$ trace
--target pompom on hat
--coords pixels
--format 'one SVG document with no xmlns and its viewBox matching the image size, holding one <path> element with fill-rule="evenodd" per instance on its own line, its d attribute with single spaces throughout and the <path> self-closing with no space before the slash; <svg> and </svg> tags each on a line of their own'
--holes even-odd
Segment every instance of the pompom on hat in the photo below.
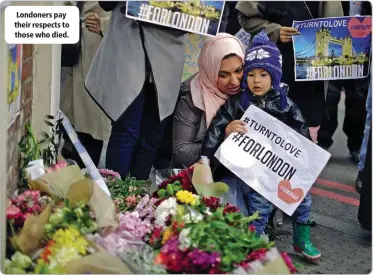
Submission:
<svg viewBox="0 0 373 275">
<path fill-rule="evenodd" d="M 276 44 L 269 40 L 268 36 L 265 31 L 262 31 L 254 37 L 251 45 L 246 51 L 245 57 L 244 68 L 243 80 L 241 86 L 244 92 L 248 91 L 247 80 L 248 74 L 251 70 L 259 68 L 265 69 L 271 76 L 272 82 L 272 86 L 274 90 L 280 92 L 281 102 L 280 107 L 283 111 L 285 109 L 287 104 L 286 95 L 286 88 L 282 87 L 280 83 L 282 75 L 282 57 L 281 53 L 277 47 Z M 243 105 L 248 105 L 248 101 L 247 103 Z M 251 97 L 251 92 L 249 94 Z"/>
</svg>

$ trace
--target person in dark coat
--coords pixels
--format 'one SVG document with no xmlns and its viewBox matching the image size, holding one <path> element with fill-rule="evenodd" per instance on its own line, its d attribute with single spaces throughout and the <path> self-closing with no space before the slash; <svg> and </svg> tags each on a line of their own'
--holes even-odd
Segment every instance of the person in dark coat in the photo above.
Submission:
<svg viewBox="0 0 373 275">
<path fill-rule="evenodd" d="M 317 2 L 313 1 L 239 1 L 236 7 L 239 12 L 239 20 L 243 29 L 252 35 L 254 35 L 264 29 L 268 34 L 270 38 L 279 48 L 283 56 L 283 66 L 285 69 L 281 81 L 289 85 L 290 88 L 288 96 L 296 103 L 310 128 L 312 140 L 317 143 L 317 132 L 323 120 L 325 113 L 325 96 L 327 89 L 327 82 L 323 81 L 313 81 L 303 82 L 295 81 L 294 70 L 294 52 L 292 43 L 292 36 L 297 34 L 297 30 L 292 27 L 293 21 L 301 21 L 315 18 L 343 16 L 343 12 L 341 2 L 337 1 L 321 1 Z"/>
<path fill-rule="evenodd" d="M 220 24 L 219 32 L 223 32 L 228 33 L 232 35 L 235 35 L 241 28 L 238 18 L 238 10 L 234 7 L 237 5 L 238 1 L 226 1 L 224 7 L 224 8 L 221 25 Z"/>
<path fill-rule="evenodd" d="M 347 137 L 347 145 L 349 152 L 349 156 L 352 162 L 356 164 L 359 162 L 359 154 L 364 134 L 366 112 L 365 106 L 370 78 L 369 75 L 367 78 L 361 79 L 337 80 L 329 82 L 326 100 L 327 111 L 327 115 L 324 119 L 319 131 L 319 145 L 325 149 L 330 148 L 333 143 L 333 139 L 332 138 L 338 126 L 338 107 L 341 97 L 341 90 L 343 89 L 345 93 L 345 115 L 343 125 L 343 130 Z M 366 15 L 371 15 L 371 4 L 367 1 L 343 1 L 342 5 L 345 16 Z"/>
<path fill-rule="evenodd" d="M 372 159 L 371 161 L 372 155 L 372 148 L 371 143 L 372 133 L 372 129 L 370 128 L 368 143 L 367 152 L 364 168 L 359 174 L 362 184 L 360 199 L 360 203 L 358 213 L 358 220 L 362 227 L 367 230 L 371 231 L 372 227 Z"/>
<path fill-rule="evenodd" d="M 299 109 L 287 96 L 287 85 L 280 83 L 282 72 L 282 55 L 274 43 L 270 41 L 264 30 L 254 37 L 252 45 L 246 53 L 243 78 L 241 84 L 242 92 L 228 99 L 212 121 L 202 147 L 201 155 L 211 159 L 218 148 L 227 136 L 235 132 L 247 133 L 246 123 L 240 119 L 251 103 L 276 118 L 306 137 L 310 139 L 309 130 Z M 258 237 L 262 235 L 269 218 L 274 207 L 271 203 L 254 190 L 249 188 L 243 181 L 225 168 L 218 164 L 217 170 L 222 170 L 223 180 L 218 180 L 228 183 L 230 192 L 236 192 L 243 200 L 238 201 L 240 210 L 251 216 L 258 211 L 261 219 L 251 222 L 255 226 Z M 310 239 L 310 225 L 309 216 L 311 204 L 311 197 L 308 192 L 293 215 L 294 238 L 293 243 L 295 251 L 301 252 L 304 257 L 312 262 L 321 258 L 321 253 L 312 243 Z"/>
</svg>

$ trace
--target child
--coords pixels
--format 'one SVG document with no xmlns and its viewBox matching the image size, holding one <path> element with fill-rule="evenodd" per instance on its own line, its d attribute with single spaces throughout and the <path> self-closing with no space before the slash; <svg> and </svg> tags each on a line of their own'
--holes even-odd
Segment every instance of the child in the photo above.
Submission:
<svg viewBox="0 0 373 275">
<path fill-rule="evenodd" d="M 201 155 L 206 156 L 211 159 L 217 149 L 227 136 L 234 132 L 238 132 L 247 133 L 246 123 L 240 120 L 248 106 L 252 104 L 268 113 L 303 135 L 310 139 L 309 131 L 298 108 L 287 96 L 287 86 L 280 82 L 282 74 L 282 57 L 280 52 L 275 44 L 269 40 L 267 34 L 263 31 L 254 37 L 253 43 L 246 53 L 243 76 L 241 85 L 242 89 L 241 93 L 230 98 L 220 110 L 212 121 L 203 145 Z M 266 225 L 274 207 L 272 203 L 267 200 L 255 191 L 251 189 L 241 180 L 222 166 L 217 166 L 216 171 L 225 179 L 230 178 L 227 183 L 230 185 L 230 189 L 235 193 L 237 197 L 244 197 L 244 202 L 240 201 L 238 207 L 242 208 L 247 207 L 247 209 L 240 209 L 245 213 L 252 216 L 257 210 L 262 218 L 251 223 L 256 227 L 256 233 L 259 235 L 263 234 Z M 310 229 L 311 223 L 308 218 L 311 204 L 311 199 L 310 194 L 307 194 L 293 215 L 293 246 L 296 251 L 302 253 L 305 258 L 312 261 L 318 260 L 321 256 L 320 252 L 312 243 L 310 239 Z"/>
</svg>

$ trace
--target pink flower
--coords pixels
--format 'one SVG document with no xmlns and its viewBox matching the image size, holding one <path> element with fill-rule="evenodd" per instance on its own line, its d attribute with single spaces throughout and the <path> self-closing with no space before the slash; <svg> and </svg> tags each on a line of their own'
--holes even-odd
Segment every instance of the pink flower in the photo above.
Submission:
<svg viewBox="0 0 373 275">
<path fill-rule="evenodd" d="M 31 200 L 32 201 L 36 203 L 40 198 L 40 192 L 35 190 L 26 190 L 23 194 L 26 198 L 27 201 Z"/>
<path fill-rule="evenodd" d="M 114 199 L 114 201 L 115 205 L 119 205 L 120 204 L 120 200 L 118 199 Z"/>
<path fill-rule="evenodd" d="M 121 177 L 119 173 L 112 170 L 106 169 L 98 169 L 98 170 L 101 175 L 101 176 L 106 177 L 111 177 L 119 179 L 121 179 Z"/>
<path fill-rule="evenodd" d="M 9 206 L 6 210 L 6 215 L 7 219 L 16 219 L 22 216 L 21 210 L 17 207 L 14 205 Z"/>
<path fill-rule="evenodd" d="M 69 165 L 64 161 L 60 161 L 58 162 L 54 165 L 53 166 L 46 169 L 47 173 L 50 173 L 66 167 Z"/>
<path fill-rule="evenodd" d="M 129 196 L 128 198 L 127 196 L 125 200 L 126 206 L 130 207 L 131 206 L 135 206 L 137 203 L 137 198 L 134 196 Z"/>
<path fill-rule="evenodd" d="M 26 198 L 25 195 L 22 194 L 18 196 L 12 201 L 17 204 L 25 201 Z"/>
<path fill-rule="evenodd" d="M 249 228 L 250 233 L 251 232 L 255 232 L 256 231 L 256 227 L 254 225 L 250 225 Z"/>
</svg>

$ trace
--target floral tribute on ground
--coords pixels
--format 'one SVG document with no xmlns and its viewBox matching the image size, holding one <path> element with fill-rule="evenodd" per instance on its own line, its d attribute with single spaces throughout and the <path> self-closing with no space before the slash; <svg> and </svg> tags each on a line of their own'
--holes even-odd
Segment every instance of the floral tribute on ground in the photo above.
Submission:
<svg viewBox="0 0 373 275">
<path fill-rule="evenodd" d="M 209 186 L 197 186 L 192 182 L 193 168 L 186 169 L 162 182 L 154 193 L 149 193 L 147 182 L 139 181 L 132 177 L 122 179 L 117 172 L 105 169 L 99 170 L 110 192 L 111 196 L 101 193 L 84 169 L 74 183 L 65 173 L 77 170 L 66 162 L 56 161 L 46 167 L 38 179 L 29 180 L 26 170 L 24 174 L 29 188 L 12 198 L 7 209 L 7 252 L 5 264 L 5 273 L 12 274 L 20 273 L 53 274 L 85 273 L 158 274 L 170 273 L 209 274 L 236 273 L 248 274 L 258 272 L 277 257 L 282 259 L 286 273 L 295 273 L 296 269 L 288 255 L 274 250 L 274 242 L 267 243 L 255 234 L 255 228 L 249 223 L 259 218 L 258 214 L 248 217 L 241 213 L 237 207 L 228 203 L 222 203 L 220 198 L 210 194 L 221 194 L 226 186 L 222 183 L 213 183 Z M 109 207 L 101 207 L 102 200 L 106 206 L 113 204 L 112 213 Z"/>
</svg>

